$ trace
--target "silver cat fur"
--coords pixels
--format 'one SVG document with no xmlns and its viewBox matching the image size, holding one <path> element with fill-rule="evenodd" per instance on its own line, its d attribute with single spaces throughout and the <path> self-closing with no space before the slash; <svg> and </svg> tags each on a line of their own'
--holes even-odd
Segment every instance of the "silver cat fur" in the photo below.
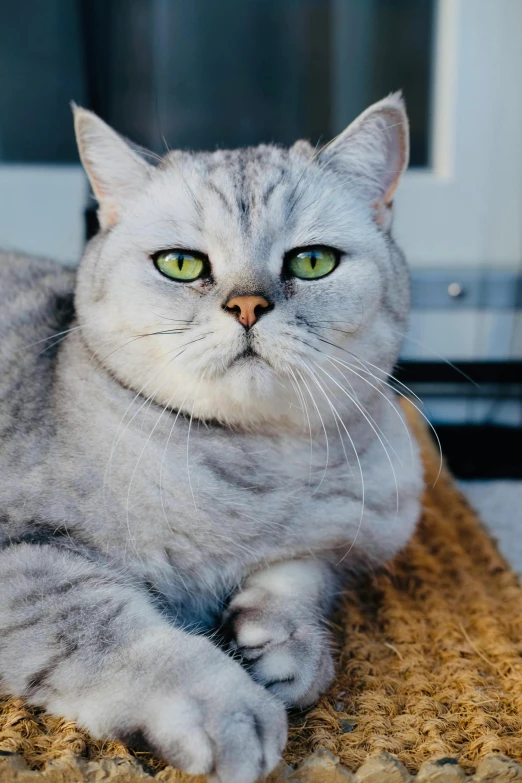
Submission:
<svg viewBox="0 0 522 783">
<path fill-rule="evenodd" d="M 80 155 L 99 205 L 100 232 L 88 245 L 76 275 L 47 261 L 6 254 L 0 258 L 1 301 L 0 327 L 1 529 L 0 675 L 2 691 L 76 721 L 96 736 L 144 742 L 172 765 L 222 783 L 251 783 L 275 767 L 286 741 L 286 705 L 308 706 L 326 689 L 334 673 L 327 615 L 347 576 L 390 559 L 407 541 L 417 520 L 422 479 L 418 453 L 389 381 L 410 307 L 406 261 L 391 236 L 392 197 L 408 158 L 408 125 L 402 98 L 395 94 L 372 106 L 327 146 L 316 150 L 301 140 L 288 150 L 273 146 L 208 153 L 172 152 L 153 166 L 90 111 L 73 108 Z M 151 257 L 159 250 L 182 247 L 208 255 L 212 273 L 189 284 L 160 275 Z M 315 281 L 285 275 L 283 258 L 291 249 L 319 245 L 336 248 L 341 260 L 332 273 Z M 232 297 L 256 295 L 270 304 L 249 330 L 225 306 Z"/>
</svg>

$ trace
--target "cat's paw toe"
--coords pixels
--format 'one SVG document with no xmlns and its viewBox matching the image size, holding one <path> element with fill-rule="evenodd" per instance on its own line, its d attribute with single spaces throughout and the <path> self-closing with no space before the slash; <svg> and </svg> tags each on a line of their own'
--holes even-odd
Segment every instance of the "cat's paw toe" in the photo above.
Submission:
<svg viewBox="0 0 522 783">
<path fill-rule="evenodd" d="M 130 730 L 113 732 L 136 750 L 147 750 L 182 771 L 195 775 L 204 775 L 210 783 L 252 783 L 268 775 L 278 763 L 286 740 L 286 714 L 280 701 L 250 679 L 238 665 L 227 659 L 227 666 L 207 673 L 203 669 L 194 672 L 187 684 L 186 692 L 182 696 L 157 695 L 147 707 L 146 714 L 133 722 Z"/>
<path fill-rule="evenodd" d="M 241 658 L 253 678 L 281 699 L 287 706 L 308 707 L 325 691 L 333 678 L 334 666 L 328 636 L 319 624 L 301 621 L 277 612 L 271 613 L 265 609 L 237 604 L 231 606 L 226 619 L 229 632 L 230 646 Z"/>
</svg>

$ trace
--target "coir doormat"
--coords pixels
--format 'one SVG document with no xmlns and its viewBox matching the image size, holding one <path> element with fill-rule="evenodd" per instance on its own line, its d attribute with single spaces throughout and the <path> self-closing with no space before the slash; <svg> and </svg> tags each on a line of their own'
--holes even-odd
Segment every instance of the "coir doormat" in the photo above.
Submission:
<svg viewBox="0 0 522 783">
<path fill-rule="evenodd" d="M 332 625 L 338 648 L 338 674 L 329 692 L 308 712 L 291 716 L 290 739 L 283 764 L 270 780 L 277 781 L 343 781 L 400 783 L 418 772 L 419 781 L 460 781 L 468 773 L 476 780 L 522 780 L 522 699 L 522 587 L 444 468 L 434 487 L 439 467 L 439 455 L 415 411 L 406 411 L 422 448 L 426 479 L 422 516 L 415 536 L 405 550 L 385 570 L 364 579 L 356 588 L 347 592 Z M 58 783 L 110 780 L 132 783 L 155 776 L 158 781 L 186 783 L 195 779 L 165 767 L 145 754 L 134 754 L 121 744 L 94 742 L 72 723 L 26 706 L 20 698 L 0 701 L 0 780 L 28 783 L 42 779 Z"/>
</svg>

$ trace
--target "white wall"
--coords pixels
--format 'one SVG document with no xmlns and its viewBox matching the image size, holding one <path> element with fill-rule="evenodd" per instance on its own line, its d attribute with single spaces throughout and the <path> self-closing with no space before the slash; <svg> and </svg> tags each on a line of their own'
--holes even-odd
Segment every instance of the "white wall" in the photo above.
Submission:
<svg viewBox="0 0 522 783">
<path fill-rule="evenodd" d="M 81 254 L 85 237 L 84 212 L 88 192 L 85 177 L 80 166 L 0 165 L 0 247 L 5 250 L 17 250 L 36 255 L 49 257 L 66 264 L 76 264 Z"/>
</svg>

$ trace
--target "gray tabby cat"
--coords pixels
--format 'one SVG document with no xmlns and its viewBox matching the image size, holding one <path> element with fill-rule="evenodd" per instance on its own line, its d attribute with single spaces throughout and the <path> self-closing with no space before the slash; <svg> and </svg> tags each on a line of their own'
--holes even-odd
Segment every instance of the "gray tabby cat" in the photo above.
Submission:
<svg viewBox="0 0 522 783">
<path fill-rule="evenodd" d="M 385 562 L 407 542 L 418 516 L 421 473 L 417 451 L 387 379 L 395 363 L 408 312 L 409 290 L 406 264 L 390 233 L 392 197 L 408 159 L 408 122 L 400 95 L 392 95 L 368 109 L 334 141 L 317 152 L 302 140 L 288 150 L 273 146 L 209 153 L 171 152 L 154 167 L 92 113 L 75 107 L 75 126 L 82 161 L 99 204 L 100 233 L 88 244 L 77 275 L 44 261 L 5 254 L 0 263 L 2 302 L 0 321 L 1 534 L 0 689 L 77 722 L 97 737 L 141 738 L 173 766 L 226 783 L 250 783 L 276 766 L 286 739 L 285 705 L 309 706 L 330 683 L 334 664 L 324 620 L 347 572 Z"/>
</svg>

